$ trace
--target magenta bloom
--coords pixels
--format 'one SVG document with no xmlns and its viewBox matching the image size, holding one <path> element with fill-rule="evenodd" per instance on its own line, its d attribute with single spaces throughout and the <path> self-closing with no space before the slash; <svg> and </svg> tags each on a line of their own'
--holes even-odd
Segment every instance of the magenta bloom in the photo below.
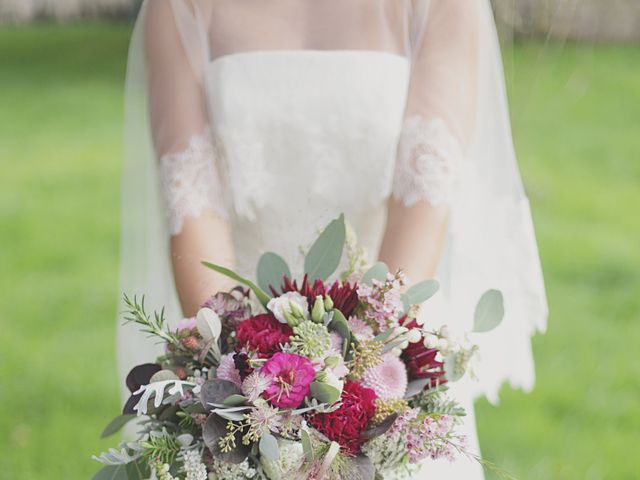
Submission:
<svg viewBox="0 0 640 480">
<path fill-rule="evenodd" d="M 297 408 L 303 401 L 306 395 L 308 395 L 310 390 L 310 385 L 315 376 L 315 371 L 310 360 L 304 357 L 294 354 L 278 352 L 273 355 L 262 367 L 261 372 L 272 377 L 272 382 L 262 395 L 269 400 L 272 405 L 282 408 Z"/>
</svg>

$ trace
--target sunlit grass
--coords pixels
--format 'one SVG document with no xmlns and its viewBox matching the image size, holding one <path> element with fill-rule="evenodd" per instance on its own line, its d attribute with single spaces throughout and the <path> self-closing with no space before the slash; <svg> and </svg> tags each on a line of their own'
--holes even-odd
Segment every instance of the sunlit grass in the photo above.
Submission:
<svg viewBox="0 0 640 480">
<path fill-rule="evenodd" d="M 96 468 L 89 455 L 112 444 L 98 438 L 103 425 L 119 410 L 114 358 L 118 248 L 118 215 L 123 76 L 129 27 L 98 24 L 60 27 L 0 28 L 0 379 L 0 478 L 27 480 L 87 479 Z M 530 396 L 504 389 L 499 409 L 479 401 L 479 426 L 485 456 L 524 479 L 637 479 L 637 450 L 640 428 L 640 365 L 633 353 L 640 340 L 640 226 L 639 222 L 640 146 L 640 47 L 543 46 L 527 42 L 506 53 L 516 144 L 535 216 L 551 308 L 549 333 L 535 339 L 538 385 Z"/>
</svg>

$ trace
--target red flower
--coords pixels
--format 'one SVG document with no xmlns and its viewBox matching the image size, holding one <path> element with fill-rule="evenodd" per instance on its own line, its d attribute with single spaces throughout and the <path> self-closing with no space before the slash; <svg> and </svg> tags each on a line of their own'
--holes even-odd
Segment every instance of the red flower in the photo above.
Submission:
<svg viewBox="0 0 640 480">
<path fill-rule="evenodd" d="M 342 404 L 338 409 L 330 413 L 322 413 L 311 416 L 309 422 L 312 426 L 322 433 L 330 440 L 335 441 L 350 455 L 358 455 L 361 445 L 367 441 L 361 438 L 361 433 L 368 425 L 376 410 L 375 405 L 376 395 L 373 390 L 362 386 L 354 381 L 346 381 L 341 397 Z"/>
<path fill-rule="evenodd" d="M 425 389 L 434 387 L 438 384 L 444 384 L 446 381 L 443 363 L 436 360 L 438 349 L 427 348 L 422 341 L 415 343 L 409 343 L 408 347 L 403 350 L 402 357 L 407 367 L 409 379 L 430 379 L 429 383 L 425 385 Z M 407 328 L 420 328 L 415 319 L 407 322 L 407 315 L 400 319 L 400 324 Z"/>
<path fill-rule="evenodd" d="M 246 347 L 249 350 L 257 350 L 258 354 L 261 358 L 266 358 L 279 351 L 280 351 L 280 345 L 288 342 L 293 333 L 292 329 L 288 325 L 280 323 L 272 314 L 262 314 L 242 321 L 238 326 L 236 330 L 237 343 L 236 348 L 237 353 Z"/>
<path fill-rule="evenodd" d="M 270 288 L 275 297 L 283 293 L 295 291 L 307 297 L 308 302 L 310 306 L 314 304 L 315 298 L 319 295 L 323 297 L 327 295 L 332 299 L 335 308 L 341 311 L 346 318 L 350 316 L 358 303 L 357 288 L 357 284 L 353 285 L 347 282 L 341 283 L 336 281 L 327 288 L 322 280 L 316 279 L 313 284 L 310 283 L 307 275 L 305 275 L 301 286 L 298 288 L 297 281 L 293 281 L 284 275 L 283 282 L 280 293 L 271 286 Z"/>
</svg>

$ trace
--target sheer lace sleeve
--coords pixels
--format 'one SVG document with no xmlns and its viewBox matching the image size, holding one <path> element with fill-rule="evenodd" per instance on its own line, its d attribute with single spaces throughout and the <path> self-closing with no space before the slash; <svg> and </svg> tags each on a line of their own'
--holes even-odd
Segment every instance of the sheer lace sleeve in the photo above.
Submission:
<svg viewBox="0 0 640 480">
<path fill-rule="evenodd" d="M 197 218 L 206 210 L 214 212 L 225 219 L 227 215 L 222 194 L 222 187 L 216 165 L 217 155 L 209 128 L 203 132 L 193 136 L 187 148 L 182 151 L 163 155 L 159 161 L 161 188 L 170 233 L 175 236 L 181 232 L 184 220 L 188 216 Z"/>
<path fill-rule="evenodd" d="M 461 0 L 437 0 L 430 2 L 414 2 L 412 20 L 414 29 L 412 38 L 413 50 L 412 78 L 407 103 L 407 110 L 399 145 L 393 188 L 394 198 L 409 208 L 422 200 L 432 205 L 447 205 L 452 201 L 464 163 L 466 147 L 473 129 L 476 108 L 478 3 Z"/>
<path fill-rule="evenodd" d="M 205 211 L 225 219 L 226 215 L 217 163 L 218 158 L 209 125 L 202 75 L 208 58 L 206 32 L 197 3 L 183 0 L 155 0 L 148 3 L 146 38 L 146 46 L 148 70 L 149 106 L 153 139 L 158 159 L 161 190 L 170 234 L 174 236 L 181 233 L 185 219 L 189 217 L 199 218 Z"/>
<path fill-rule="evenodd" d="M 452 134 L 447 125 L 441 118 L 433 118 L 428 120 L 421 116 L 417 115 L 405 120 L 401 136 L 395 172 L 393 190 L 394 197 L 404 205 L 410 207 L 423 200 L 433 205 L 448 204 L 452 198 L 462 166 L 463 156 L 462 148 L 457 138 Z"/>
</svg>

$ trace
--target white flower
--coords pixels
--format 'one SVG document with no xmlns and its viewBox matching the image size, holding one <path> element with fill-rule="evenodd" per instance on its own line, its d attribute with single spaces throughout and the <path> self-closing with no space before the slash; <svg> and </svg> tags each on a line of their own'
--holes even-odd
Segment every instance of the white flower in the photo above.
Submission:
<svg viewBox="0 0 640 480">
<path fill-rule="evenodd" d="M 196 319 L 198 332 L 206 342 L 216 340 L 220 337 L 222 325 L 219 317 L 211 308 L 203 308 L 198 311 Z"/>
<path fill-rule="evenodd" d="M 207 468 L 201 460 L 201 456 L 199 452 L 195 450 L 191 450 L 186 452 L 184 456 L 184 470 L 186 474 L 185 480 L 207 480 L 208 478 Z"/>
<path fill-rule="evenodd" d="M 244 379 L 241 387 L 243 394 L 247 396 L 250 402 L 255 402 L 259 397 L 271 384 L 273 380 L 271 376 L 263 374 L 256 370 Z"/>
<path fill-rule="evenodd" d="M 297 478 L 296 474 L 304 461 L 304 451 L 301 443 L 282 439 L 278 439 L 279 455 L 278 461 L 272 461 L 263 456 L 260 457 L 261 464 L 265 472 L 271 480 L 290 480 Z"/>
<path fill-rule="evenodd" d="M 317 374 L 316 379 L 319 383 L 325 384 L 334 388 L 338 390 L 341 394 L 344 387 L 344 382 L 338 378 L 338 377 L 332 370 L 328 369 Z"/>
<path fill-rule="evenodd" d="M 288 292 L 278 297 L 273 298 L 268 302 L 267 307 L 274 315 L 279 322 L 284 324 L 288 323 L 285 314 L 295 317 L 299 317 L 301 316 L 305 319 L 309 318 L 308 309 L 309 311 L 307 298 L 295 291 L 293 292 Z"/>
</svg>

